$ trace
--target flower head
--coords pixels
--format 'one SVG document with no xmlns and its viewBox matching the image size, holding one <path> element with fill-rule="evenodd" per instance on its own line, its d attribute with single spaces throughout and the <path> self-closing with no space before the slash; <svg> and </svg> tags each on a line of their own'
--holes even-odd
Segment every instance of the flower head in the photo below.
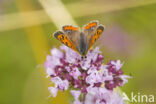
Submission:
<svg viewBox="0 0 156 104">
<path fill-rule="evenodd" d="M 112 104 L 114 103 L 109 103 L 112 101 L 110 96 L 108 95 L 112 95 L 113 89 L 117 87 L 118 86 L 123 86 L 126 82 L 127 84 L 127 78 L 129 78 L 129 76 L 123 75 L 123 73 L 122 69 L 123 63 L 120 62 L 120 60 L 116 60 L 108 62 L 107 64 L 103 64 L 103 60 L 104 58 L 100 51 L 98 47 L 97 46 L 94 50 L 90 50 L 87 55 L 87 58 L 83 59 L 79 54 L 69 48 L 65 46 L 60 46 L 60 50 L 55 48 L 51 50 L 51 55 L 48 55 L 45 64 L 46 71 L 47 73 L 47 77 L 51 77 L 51 82 L 55 84 L 55 86 L 53 87 L 49 87 L 49 89 L 54 98 L 57 94 L 58 89 L 59 90 L 63 91 L 68 89 L 71 88 L 71 93 L 75 99 L 74 104 L 82 104 L 82 100 L 80 97 L 81 94 L 86 95 L 90 94 L 92 95 L 94 100 L 93 99 L 94 104 Z M 122 104 L 120 103 L 115 103 L 118 104 Z"/>
</svg>

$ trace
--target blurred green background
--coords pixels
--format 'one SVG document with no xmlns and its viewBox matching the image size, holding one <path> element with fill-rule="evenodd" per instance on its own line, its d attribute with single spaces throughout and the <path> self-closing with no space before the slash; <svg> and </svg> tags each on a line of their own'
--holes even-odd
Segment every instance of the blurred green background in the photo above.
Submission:
<svg viewBox="0 0 156 104">
<path fill-rule="evenodd" d="M 49 79 L 45 79 L 46 76 L 43 64 L 46 59 L 46 55 L 50 53 L 50 49 L 54 47 L 61 45 L 57 40 L 52 37 L 52 33 L 58 29 L 61 24 L 61 22 L 57 24 L 58 21 L 64 21 L 68 23 L 65 19 L 69 17 L 63 13 L 59 13 L 59 8 L 64 8 L 64 10 L 72 17 L 71 24 L 73 22 L 79 26 L 82 26 L 92 20 L 98 20 L 101 24 L 105 25 L 105 32 L 95 45 L 95 46 L 99 46 L 103 53 L 105 58 L 105 63 L 112 59 L 121 59 L 122 63 L 124 61 L 123 71 L 128 75 L 132 75 L 134 77 L 127 82 L 129 83 L 122 87 L 122 90 L 130 97 L 131 92 L 144 94 L 149 95 L 156 95 L 156 28 L 156 0 L 85 0 L 16 0 L 1 0 L 0 3 L 0 104 L 68 104 L 68 97 L 70 96 L 67 92 L 63 93 L 59 93 L 56 98 L 47 97 L 51 94 L 48 93 Z M 49 3 L 48 7 L 55 10 L 47 12 L 48 10 L 47 5 L 44 5 L 44 3 Z M 64 15 L 61 18 L 60 15 L 62 14 Z M 56 6 L 58 9 L 54 8 Z M 54 19 L 58 19 L 57 21 Z"/>
</svg>

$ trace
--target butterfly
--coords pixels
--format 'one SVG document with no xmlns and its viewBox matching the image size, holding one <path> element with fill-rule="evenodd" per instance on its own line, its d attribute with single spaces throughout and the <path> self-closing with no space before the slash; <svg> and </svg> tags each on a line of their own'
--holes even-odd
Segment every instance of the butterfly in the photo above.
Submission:
<svg viewBox="0 0 156 104">
<path fill-rule="evenodd" d="M 89 22 L 86 26 L 85 24 L 82 28 L 82 31 L 80 31 L 79 27 L 70 25 L 66 25 L 62 26 L 62 31 L 57 31 L 54 33 L 54 37 L 60 41 L 62 43 L 68 47 L 72 49 L 78 53 L 83 57 L 81 58 L 86 57 L 86 55 L 88 51 L 95 42 L 100 36 L 103 32 L 104 30 L 104 26 L 98 23 L 100 22 L 97 21 L 93 21 Z"/>
</svg>

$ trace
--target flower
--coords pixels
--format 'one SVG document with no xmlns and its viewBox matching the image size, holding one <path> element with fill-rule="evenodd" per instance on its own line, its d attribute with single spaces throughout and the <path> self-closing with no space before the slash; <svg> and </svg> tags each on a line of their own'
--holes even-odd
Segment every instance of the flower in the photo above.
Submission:
<svg viewBox="0 0 156 104">
<path fill-rule="evenodd" d="M 125 75 L 120 75 L 119 77 L 123 80 L 122 85 L 122 86 L 126 83 L 128 83 L 128 78 L 133 78 L 131 76 Z"/>
<path fill-rule="evenodd" d="M 98 47 L 97 47 L 93 50 L 89 50 L 88 55 L 87 53 L 87 58 L 81 58 L 81 56 L 77 53 L 69 48 L 65 46 L 61 46 L 60 49 L 55 48 L 51 50 L 51 55 L 48 55 L 46 61 L 44 65 L 46 70 L 47 76 L 51 78 L 51 82 L 54 83 L 54 87 L 50 87 L 48 88 L 53 97 L 56 97 L 58 90 L 64 91 L 70 88 L 70 91 L 75 100 L 72 104 L 83 104 L 85 101 L 86 103 L 85 104 L 115 104 L 122 104 L 123 101 L 120 99 L 122 99 L 119 95 L 115 93 L 113 89 L 117 87 L 123 86 L 124 84 L 128 82 L 127 78 L 131 78 L 128 76 L 123 74 L 122 68 L 123 64 L 119 61 L 121 60 L 112 60 L 109 62 L 105 64 L 103 64 L 103 60 L 104 58 L 100 51 Z M 88 101 L 90 102 L 88 103 L 86 102 Z M 83 100 L 82 98 L 83 95 Z"/>
<path fill-rule="evenodd" d="M 55 88 L 57 88 L 63 91 L 63 90 L 67 90 L 69 85 L 69 84 L 68 80 L 63 80 L 58 77 L 55 77 L 50 80 L 55 84 Z"/>
<path fill-rule="evenodd" d="M 105 88 L 96 88 L 98 87 L 89 89 L 90 90 L 88 94 L 87 95 L 87 99 L 85 103 L 86 104 L 124 104 L 124 100 L 123 99 L 117 92 L 108 90 Z"/>
<path fill-rule="evenodd" d="M 116 60 L 118 61 L 111 61 L 110 63 L 115 67 L 116 71 L 120 70 L 123 64 L 121 64 L 120 60 Z"/>
<path fill-rule="evenodd" d="M 81 93 L 81 91 L 72 90 L 70 91 L 75 99 L 76 101 L 78 99 Z"/>
<path fill-rule="evenodd" d="M 54 87 L 50 87 L 48 88 L 50 92 L 53 97 L 56 97 L 58 90 L 58 89 Z"/>
<path fill-rule="evenodd" d="M 79 79 L 78 78 L 81 74 L 81 73 L 77 67 L 74 67 L 76 68 L 72 68 L 74 69 L 70 71 L 70 75 L 75 79 Z"/>
</svg>

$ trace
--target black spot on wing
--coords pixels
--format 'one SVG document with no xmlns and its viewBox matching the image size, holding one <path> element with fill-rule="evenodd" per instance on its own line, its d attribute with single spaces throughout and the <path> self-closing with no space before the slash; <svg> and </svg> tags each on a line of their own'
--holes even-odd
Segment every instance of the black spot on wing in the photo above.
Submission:
<svg viewBox="0 0 156 104">
<path fill-rule="evenodd" d="M 68 42 L 66 42 L 65 43 L 68 47 Z"/>
<path fill-rule="evenodd" d="M 96 37 L 94 41 L 98 40 L 96 39 Z"/>
<path fill-rule="evenodd" d="M 58 36 L 65 33 L 61 32 L 63 31 L 58 31 L 54 33 L 54 37 L 58 39 Z"/>
<path fill-rule="evenodd" d="M 64 36 L 62 34 L 62 38 L 64 41 Z"/>
</svg>

